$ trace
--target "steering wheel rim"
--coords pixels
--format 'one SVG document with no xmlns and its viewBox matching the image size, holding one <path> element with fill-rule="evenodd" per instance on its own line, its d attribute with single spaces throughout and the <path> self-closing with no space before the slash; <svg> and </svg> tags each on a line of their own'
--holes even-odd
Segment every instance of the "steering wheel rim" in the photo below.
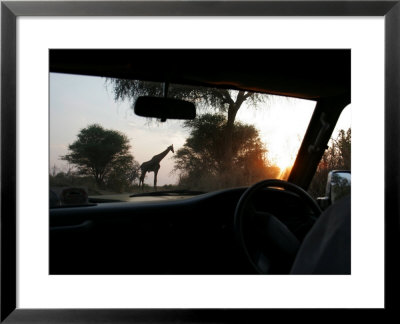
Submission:
<svg viewBox="0 0 400 324">
<path fill-rule="evenodd" d="M 242 250 L 255 271 L 260 274 L 265 274 L 269 273 L 267 267 L 270 260 L 264 255 L 262 260 L 263 266 L 259 264 L 260 260 L 256 262 L 253 255 L 249 250 L 244 231 L 244 226 L 246 213 L 250 213 L 253 217 L 258 214 L 269 219 L 267 227 L 272 227 L 269 231 L 273 230 L 280 233 L 292 251 L 289 251 L 290 254 L 297 253 L 300 242 L 295 243 L 295 236 L 280 220 L 270 213 L 256 211 L 254 207 L 251 204 L 251 199 L 255 193 L 262 189 L 274 187 L 281 188 L 298 195 L 311 209 L 316 215 L 320 215 L 322 211 L 316 201 L 303 189 L 297 185 L 294 184 L 287 181 L 276 179 L 269 179 L 258 182 L 247 189 L 240 198 L 235 211 L 234 220 L 234 227 L 237 239 Z M 298 245 L 296 251 L 294 251 L 296 244 Z M 269 235 L 273 237 L 277 235 Z"/>
</svg>

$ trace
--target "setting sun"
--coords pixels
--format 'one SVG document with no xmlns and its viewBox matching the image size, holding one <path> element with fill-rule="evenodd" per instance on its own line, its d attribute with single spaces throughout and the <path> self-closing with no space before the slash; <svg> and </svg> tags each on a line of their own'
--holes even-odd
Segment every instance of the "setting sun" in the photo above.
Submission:
<svg viewBox="0 0 400 324">
<path fill-rule="evenodd" d="M 279 178 L 281 179 L 285 177 L 285 176 L 292 167 L 294 162 L 294 159 L 290 158 L 290 156 L 280 156 L 273 162 L 279 167 L 280 171 Z"/>
<path fill-rule="evenodd" d="M 251 123 L 259 130 L 260 138 L 267 150 L 267 157 L 270 163 L 279 168 L 279 178 L 283 179 L 287 178 L 294 163 L 303 137 L 306 130 L 315 105 L 314 101 L 291 98 L 278 97 L 274 96 L 274 101 L 265 105 L 255 110 L 247 107 L 238 113 L 238 119 L 244 122 Z M 269 122 L 274 119 L 273 123 Z"/>
<path fill-rule="evenodd" d="M 295 161 L 301 142 L 297 136 L 290 136 L 291 132 L 288 132 L 287 130 L 281 129 L 282 132 L 286 131 L 289 135 L 285 134 L 276 134 L 275 137 L 265 138 L 262 139 L 266 145 L 269 149 L 268 154 L 270 161 L 280 169 L 279 179 L 283 179 L 287 178 L 290 171 Z M 293 131 L 293 128 L 290 130 Z"/>
</svg>

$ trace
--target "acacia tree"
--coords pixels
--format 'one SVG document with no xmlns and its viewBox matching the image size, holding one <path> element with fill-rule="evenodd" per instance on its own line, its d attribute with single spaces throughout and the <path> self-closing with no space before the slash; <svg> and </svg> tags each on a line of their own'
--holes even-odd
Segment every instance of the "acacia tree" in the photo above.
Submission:
<svg viewBox="0 0 400 324">
<path fill-rule="evenodd" d="M 278 169 L 270 165 L 266 157 L 267 151 L 259 137 L 258 131 L 253 126 L 235 122 L 233 126 L 232 139 L 232 169 L 228 171 L 225 167 L 223 150 L 220 149 L 225 145 L 223 137 L 225 131 L 226 121 L 226 117 L 221 114 L 214 115 L 210 114 L 205 114 L 192 121 L 185 122 L 184 127 L 191 129 L 190 134 L 182 148 L 177 151 L 174 157 L 175 161 L 174 171 L 180 172 L 180 185 L 194 189 L 208 190 L 221 188 L 227 186 L 238 186 L 250 184 L 262 179 L 276 177 Z"/>
<path fill-rule="evenodd" d="M 127 179 L 125 184 L 131 183 L 137 176 L 138 168 L 138 164 L 129 152 L 130 148 L 129 141 L 126 135 L 114 130 L 108 130 L 97 124 L 93 124 L 81 130 L 77 136 L 77 140 L 68 146 L 69 154 L 61 157 L 61 159 L 67 161 L 72 164 L 77 168 L 79 174 L 84 175 L 89 175 L 93 176 L 98 186 L 101 187 L 108 183 L 113 183 L 117 180 Z"/>
<path fill-rule="evenodd" d="M 317 197 L 325 195 L 325 190 L 328 173 L 333 170 L 351 170 L 351 127 L 346 131 L 341 129 L 338 133 L 337 137 L 331 139 L 328 147 L 321 159 L 311 184 L 309 190 L 312 196 Z"/>
<path fill-rule="evenodd" d="M 226 115 L 224 122 L 223 133 L 224 143 L 220 146 L 223 156 L 221 160 L 225 168 L 229 170 L 232 168 L 233 144 L 233 137 L 234 125 L 238 111 L 242 107 L 244 102 L 246 102 L 253 107 L 258 103 L 265 101 L 268 97 L 264 95 L 257 93 L 245 91 L 235 91 L 226 89 L 172 85 L 168 89 L 168 97 L 183 99 L 194 102 L 201 108 L 206 109 L 210 107 Z M 149 95 L 152 96 L 163 96 L 163 89 L 162 85 L 157 83 L 134 80 L 118 79 L 111 78 L 106 80 L 112 87 L 115 101 L 129 99 L 134 103 L 139 96 Z"/>
</svg>

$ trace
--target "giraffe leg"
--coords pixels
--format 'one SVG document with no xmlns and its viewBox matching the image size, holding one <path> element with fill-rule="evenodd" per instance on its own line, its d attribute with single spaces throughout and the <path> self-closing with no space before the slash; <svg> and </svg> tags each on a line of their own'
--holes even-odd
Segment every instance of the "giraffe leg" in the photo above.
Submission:
<svg viewBox="0 0 400 324">
<path fill-rule="evenodd" d="M 139 189 L 141 184 L 142 184 L 142 192 L 144 189 L 144 181 L 145 173 L 147 173 L 142 171 L 141 174 L 139 181 Z"/>
<path fill-rule="evenodd" d="M 158 170 L 156 171 L 154 171 L 154 189 L 157 190 L 157 178 Z"/>
</svg>

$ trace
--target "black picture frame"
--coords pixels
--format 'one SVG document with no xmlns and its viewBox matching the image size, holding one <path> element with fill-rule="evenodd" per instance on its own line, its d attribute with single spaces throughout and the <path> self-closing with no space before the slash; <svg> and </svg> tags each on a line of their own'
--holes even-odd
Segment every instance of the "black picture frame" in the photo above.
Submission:
<svg viewBox="0 0 400 324">
<path fill-rule="evenodd" d="M 399 141 L 400 97 L 400 0 L 389 1 L 282 1 L 98 1 L 1 1 L 1 242 L 1 282 L 0 323 L 11 323 L 117 323 L 168 322 L 185 323 L 210 322 L 214 323 L 231 322 L 248 323 L 256 319 L 266 321 L 271 318 L 271 314 L 281 316 L 280 320 L 287 320 L 285 312 L 281 310 L 247 309 L 64 309 L 16 309 L 16 276 L 16 125 L 16 19 L 20 16 L 382 16 L 385 20 L 385 206 L 385 308 L 368 314 L 372 320 L 375 314 L 381 319 L 396 308 L 394 295 L 397 295 L 399 267 L 397 261 L 399 253 L 399 162 L 400 148 Z M 298 313 L 294 316 L 309 318 L 327 318 L 318 310 L 314 310 L 312 315 L 306 310 L 292 310 Z M 330 310 L 323 310 L 335 318 L 337 312 Z"/>
</svg>

